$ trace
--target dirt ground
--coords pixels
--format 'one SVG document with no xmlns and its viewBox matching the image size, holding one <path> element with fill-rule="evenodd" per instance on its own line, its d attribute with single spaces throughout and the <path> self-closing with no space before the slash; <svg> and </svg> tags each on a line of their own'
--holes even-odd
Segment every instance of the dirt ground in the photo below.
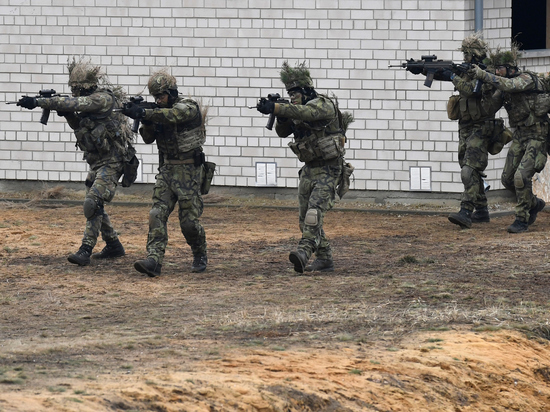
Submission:
<svg viewBox="0 0 550 412">
<path fill-rule="evenodd" d="M 403 411 L 550 411 L 550 327 L 548 320 L 550 303 L 549 214 L 544 210 L 526 234 L 509 235 L 506 231 L 514 216 L 495 212 L 491 221 L 464 231 L 448 222 L 445 210 L 430 211 L 395 207 L 380 212 L 376 206 L 330 211 L 324 224 L 335 253 L 335 272 L 297 275 L 287 257 L 299 239 L 295 205 L 214 201 L 206 206 L 202 221 L 208 237 L 209 267 L 203 275 L 190 273 L 191 257 L 173 213 L 169 221 L 170 239 L 161 277 L 151 279 L 133 270 L 133 261 L 145 256 L 149 205 L 111 204 L 106 208 L 126 250 L 126 256 L 81 267 L 70 264 L 66 256 L 79 248 L 84 222 L 81 205 L 58 201 L 18 203 L 0 200 L 0 411 Z"/>
</svg>

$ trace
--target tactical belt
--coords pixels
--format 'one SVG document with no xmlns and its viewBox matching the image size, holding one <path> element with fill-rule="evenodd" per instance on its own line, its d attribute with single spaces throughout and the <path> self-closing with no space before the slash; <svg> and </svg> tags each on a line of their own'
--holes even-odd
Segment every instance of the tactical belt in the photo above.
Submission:
<svg viewBox="0 0 550 412">
<path fill-rule="evenodd" d="M 172 160 L 168 159 L 169 160 L 164 160 L 164 164 L 171 165 L 194 164 L 193 163 L 195 162 L 193 157 L 188 159 L 180 160 L 181 159 L 176 159 Z"/>
<path fill-rule="evenodd" d="M 333 158 L 335 159 L 325 160 L 315 160 L 310 162 L 306 162 L 306 166 L 314 168 L 314 167 L 335 166 L 336 166 L 340 165 L 341 159 L 339 158 Z"/>
</svg>

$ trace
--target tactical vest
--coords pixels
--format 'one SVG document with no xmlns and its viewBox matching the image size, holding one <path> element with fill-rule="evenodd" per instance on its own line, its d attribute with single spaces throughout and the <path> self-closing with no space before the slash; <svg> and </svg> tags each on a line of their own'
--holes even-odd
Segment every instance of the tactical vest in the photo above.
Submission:
<svg viewBox="0 0 550 412">
<path fill-rule="evenodd" d="M 108 93 L 112 98 L 113 103 L 107 111 L 100 113 L 90 113 L 82 112 L 77 115 L 80 120 L 79 125 L 74 131 L 76 136 L 77 141 L 76 145 L 84 152 L 84 157 L 89 164 L 94 164 L 108 157 L 117 156 L 124 157 L 131 141 L 131 136 L 129 132 L 128 127 L 124 127 L 127 120 L 125 116 L 120 113 L 114 113 L 113 109 L 119 107 L 119 101 L 110 90 L 103 90 L 99 93 Z"/>
<path fill-rule="evenodd" d="M 512 93 L 506 93 L 504 105 L 508 114 L 511 127 L 526 126 L 531 126 L 538 123 L 546 122 L 548 118 L 547 114 L 550 109 L 550 95 L 545 91 L 542 83 L 536 74 L 531 72 L 523 72 L 530 75 L 535 84 L 535 88 L 526 92 Z"/>
<path fill-rule="evenodd" d="M 176 102 L 173 107 L 177 107 L 180 104 L 191 104 L 197 106 L 197 115 L 189 121 L 175 125 L 169 124 L 156 124 L 155 134 L 160 134 L 163 138 L 157 140 L 157 146 L 159 150 L 163 155 L 164 159 L 176 160 L 177 159 L 184 159 L 190 152 L 200 148 L 206 142 L 206 133 L 200 108 L 197 102 L 191 99 L 185 99 L 179 98 Z"/>
<path fill-rule="evenodd" d="M 476 122 L 491 119 L 499 108 L 495 109 L 490 100 L 494 91 L 492 87 L 487 88 L 485 85 L 482 89 L 481 95 L 477 95 L 467 97 L 460 91 L 458 102 L 458 108 L 460 112 L 460 123 L 465 123 Z"/>
<path fill-rule="evenodd" d="M 337 104 L 327 96 L 319 94 L 316 99 L 321 99 L 334 107 L 336 114 L 334 118 L 310 122 L 306 122 L 299 120 L 293 120 L 293 127 L 294 141 L 287 144 L 290 148 L 297 156 L 299 160 L 305 163 L 311 162 L 317 160 L 329 160 L 344 156 L 345 151 L 344 146 L 345 140 L 345 136 L 342 123 L 342 117 Z"/>
</svg>

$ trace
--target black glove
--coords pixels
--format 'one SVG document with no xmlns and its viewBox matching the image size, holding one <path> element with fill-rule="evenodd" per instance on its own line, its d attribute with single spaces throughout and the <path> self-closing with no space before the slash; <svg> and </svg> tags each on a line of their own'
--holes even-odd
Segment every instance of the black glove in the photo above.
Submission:
<svg viewBox="0 0 550 412">
<path fill-rule="evenodd" d="M 38 106 L 36 98 L 27 96 L 24 96 L 17 102 L 17 106 L 21 106 L 21 107 L 29 109 L 33 109 L 37 107 Z"/>
<path fill-rule="evenodd" d="M 265 114 L 269 114 L 273 113 L 275 105 L 276 104 L 272 101 L 264 98 L 260 99 L 260 100 L 257 105 L 257 110 L 262 113 Z"/>
<path fill-rule="evenodd" d="M 57 115 L 60 117 L 65 117 L 70 115 L 74 112 L 61 111 L 57 111 Z"/>
<path fill-rule="evenodd" d="M 449 69 L 442 69 L 435 73 L 434 79 L 442 81 L 451 81 L 452 79 L 453 71 Z"/>
<path fill-rule="evenodd" d="M 138 107 L 140 106 L 130 102 L 125 105 L 122 110 L 122 113 L 127 116 L 133 119 L 142 119 L 145 115 L 145 109 L 140 107 Z"/>
</svg>

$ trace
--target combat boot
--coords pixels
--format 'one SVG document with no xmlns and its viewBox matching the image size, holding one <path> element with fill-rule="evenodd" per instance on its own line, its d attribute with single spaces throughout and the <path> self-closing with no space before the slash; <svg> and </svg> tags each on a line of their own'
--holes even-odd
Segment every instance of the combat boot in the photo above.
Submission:
<svg viewBox="0 0 550 412">
<path fill-rule="evenodd" d="M 463 208 L 462 207 L 458 213 L 452 213 L 448 216 L 448 220 L 453 223 L 458 225 L 462 228 L 470 228 L 472 224 L 472 222 L 471 217 L 472 213 L 470 210 Z"/>
<path fill-rule="evenodd" d="M 516 219 L 513 223 L 513 224 L 508 227 L 507 230 L 510 233 L 519 233 L 526 232 L 528 229 L 528 223 L 516 217 Z"/>
<path fill-rule="evenodd" d="M 191 272 L 196 273 L 204 272 L 206 269 L 208 260 L 206 255 L 199 254 L 195 254 L 191 270 Z"/>
<path fill-rule="evenodd" d="M 93 254 L 91 257 L 94 259 L 103 259 L 121 257 L 125 255 L 125 251 L 122 244 L 120 243 L 119 238 L 111 242 L 107 242 L 105 247 L 98 253 Z"/>
<path fill-rule="evenodd" d="M 529 218 L 528 222 L 527 222 L 529 226 L 533 224 L 537 218 L 537 214 L 542 211 L 545 207 L 546 204 L 545 201 L 539 198 L 536 198 L 536 203 L 535 207 L 534 207 L 529 210 Z"/>
<path fill-rule="evenodd" d="M 162 265 L 158 263 L 154 259 L 149 257 L 145 259 L 136 261 L 134 264 L 134 267 L 138 272 L 146 274 L 150 277 L 160 276 L 161 270 Z"/>
<path fill-rule="evenodd" d="M 490 217 L 489 212 L 487 207 L 483 207 L 485 208 L 476 209 L 474 213 L 471 216 L 471 222 L 474 223 L 486 223 L 490 222 Z"/>
<path fill-rule="evenodd" d="M 308 260 L 307 256 L 305 252 L 301 250 L 296 250 L 298 251 L 294 251 L 289 254 L 289 258 L 290 262 L 294 264 L 294 270 L 299 273 L 303 273 L 306 265 L 307 265 Z"/>
<path fill-rule="evenodd" d="M 313 271 L 326 272 L 330 272 L 334 271 L 334 264 L 332 259 L 321 259 L 317 258 L 310 264 L 305 267 L 305 271 L 308 272 Z"/>
<path fill-rule="evenodd" d="M 91 253 L 93 249 L 91 246 L 83 244 L 76 253 L 72 254 L 68 256 L 68 261 L 71 263 L 76 264 L 80 266 L 85 266 L 90 264 L 90 259 Z"/>
</svg>

